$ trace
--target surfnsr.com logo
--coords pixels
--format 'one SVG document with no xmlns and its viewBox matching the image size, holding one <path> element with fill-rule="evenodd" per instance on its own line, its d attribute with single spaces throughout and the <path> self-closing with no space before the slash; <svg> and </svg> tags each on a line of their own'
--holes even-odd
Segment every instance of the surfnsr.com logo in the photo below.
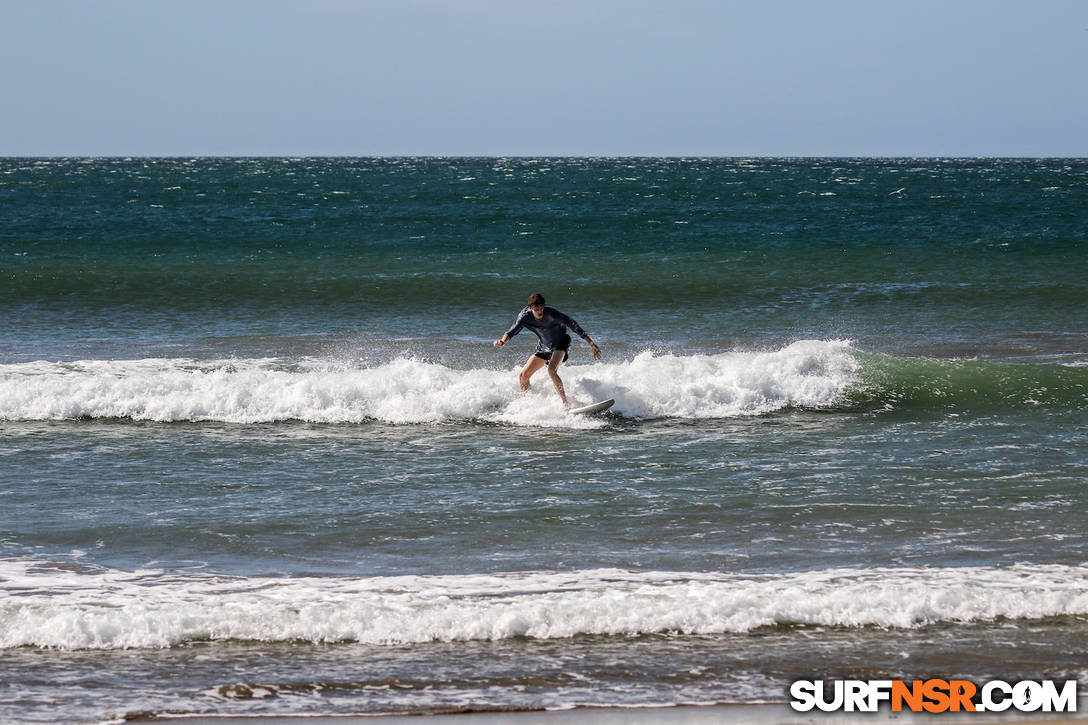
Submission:
<svg viewBox="0 0 1088 725">
<path fill-rule="evenodd" d="M 1012 709 L 1022 712 L 1077 712 L 1077 680 L 1070 680 L 1060 684 L 1052 680 L 1009 682 L 993 680 L 979 686 L 967 680 L 928 679 L 911 681 L 895 680 L 797 680 L 790 685 L 791 706 L 795 711 L 806 712 L 816 709 L 823 711 L 876 712 L 882 704 L 889 703 L 892 712 L 908 711 L 933 713 L 954 712 L 1000 712 Z"/>
</svg>

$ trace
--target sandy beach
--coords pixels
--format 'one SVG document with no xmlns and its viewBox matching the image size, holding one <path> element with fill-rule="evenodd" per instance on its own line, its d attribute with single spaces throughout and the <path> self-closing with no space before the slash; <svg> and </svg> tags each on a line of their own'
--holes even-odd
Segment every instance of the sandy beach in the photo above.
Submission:
<svg viewBox="0 0 1088 725">
<path fill-rule="evenodd" d="M 709 725 L 723 723 L 730 725 L 799 725 L 803 723 L 819 723 L 823 725 L 861 725 L 865 723 L 914 723 L 919 722 L 947 724 L 972 722 L 1033 723 L 1052 723 L 1056 725 L 1086 725 L 1088 715 L 1081 713 L 996 714 L 961 713 L 940 715 L 884 712 L 874 713 L 797 713 L 784 704 L 755 705 L 684 706 L 653 708 L 577 708 L 569 710 L 465 713 L 434 715 L 400 715 L 369 717 L 353 716 L 255 717 L 192 717 L 139 720 L 134 722 L 180 722 L 186 725 L 253 725 L 256 721 L 275 725 L 573 725 L 580 722 L 595 725 L 653 725 L 658 722 L 673 725 Z"/>
</svg>

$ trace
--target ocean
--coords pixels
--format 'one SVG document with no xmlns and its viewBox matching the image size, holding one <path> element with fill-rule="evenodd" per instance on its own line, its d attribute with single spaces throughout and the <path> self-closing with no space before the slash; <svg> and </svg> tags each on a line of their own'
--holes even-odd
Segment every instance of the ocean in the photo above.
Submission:
<svg viewBox="0 0 1088 725">
<path fill-rule="evenodd" d="M 237 158 L 31 159 L 0 158 L 0 721 L 97 723 L 164 715 L 389 714 L 726 703 L 785 703 L 790 681 L 821 678 L 1088 679 L 1088 159 Z M 607 415 L 573 416 L 564 411 L 544 371 L 522 395 L 516 375 L 536 346 L 528 330 L 500 349 L 493 346 L 535 291 L 581 324 L 603 351 L 599 363 L 577 337 L 560 374 L 573 401 L 617 400 Z"/>
</svg>

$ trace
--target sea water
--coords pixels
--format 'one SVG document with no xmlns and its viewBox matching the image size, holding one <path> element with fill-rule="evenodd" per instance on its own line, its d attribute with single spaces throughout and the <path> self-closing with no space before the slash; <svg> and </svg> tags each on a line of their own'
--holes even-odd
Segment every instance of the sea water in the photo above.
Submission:
<svg viewBox="0 0 1088 725">
<path fill-rule="evenodd" d="M 803 159 L 3 159 L 0 166 L 0 720 L 98 722 L 150 714 L 438 713 L 470 710 L 782 702 L 795 678 L 1088 679 L 1088 274 L 1088 162 L 1083 160 Z M 574 402 L 616 398 L 608 415 L 568 415 L 541 371 L 528 394 L 518 392 L 517 373 L 536 345 L 527 331 L 502 349 L 492 347 L 535 290 L 579 322 L 603 349 L 600 363 L 577 338 L 561 374 Z"/>
</svg>

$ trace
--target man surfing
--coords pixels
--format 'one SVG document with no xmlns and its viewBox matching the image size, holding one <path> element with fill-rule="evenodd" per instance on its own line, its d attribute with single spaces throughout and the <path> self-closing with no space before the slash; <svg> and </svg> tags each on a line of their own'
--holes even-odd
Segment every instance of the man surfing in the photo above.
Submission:
<svg viewBox="0 0 1088 725">
<path fill-rule="evenodd" d="M 601 358 L 600 349 L 573 319 L 553 308 L 545 306 L 545 298 L 538 291 L 529 297 L 528 304 L 519 314 L 511 328 L 492 344 L 496 347 L 502 347 L 525 327 L 538 336 L 537 349 L 529 359 L 519 375 L 520 388 L 522 392 L 529 390 L 531 377 L 547 364 L 549 374 L 564 407 L 569 407 L 562 381 L 558 373 L 558 366 L 566 360 L 572 339 L 567 332 L 568 327 L 588 343 L 596 360 Z"/>
</svg>

